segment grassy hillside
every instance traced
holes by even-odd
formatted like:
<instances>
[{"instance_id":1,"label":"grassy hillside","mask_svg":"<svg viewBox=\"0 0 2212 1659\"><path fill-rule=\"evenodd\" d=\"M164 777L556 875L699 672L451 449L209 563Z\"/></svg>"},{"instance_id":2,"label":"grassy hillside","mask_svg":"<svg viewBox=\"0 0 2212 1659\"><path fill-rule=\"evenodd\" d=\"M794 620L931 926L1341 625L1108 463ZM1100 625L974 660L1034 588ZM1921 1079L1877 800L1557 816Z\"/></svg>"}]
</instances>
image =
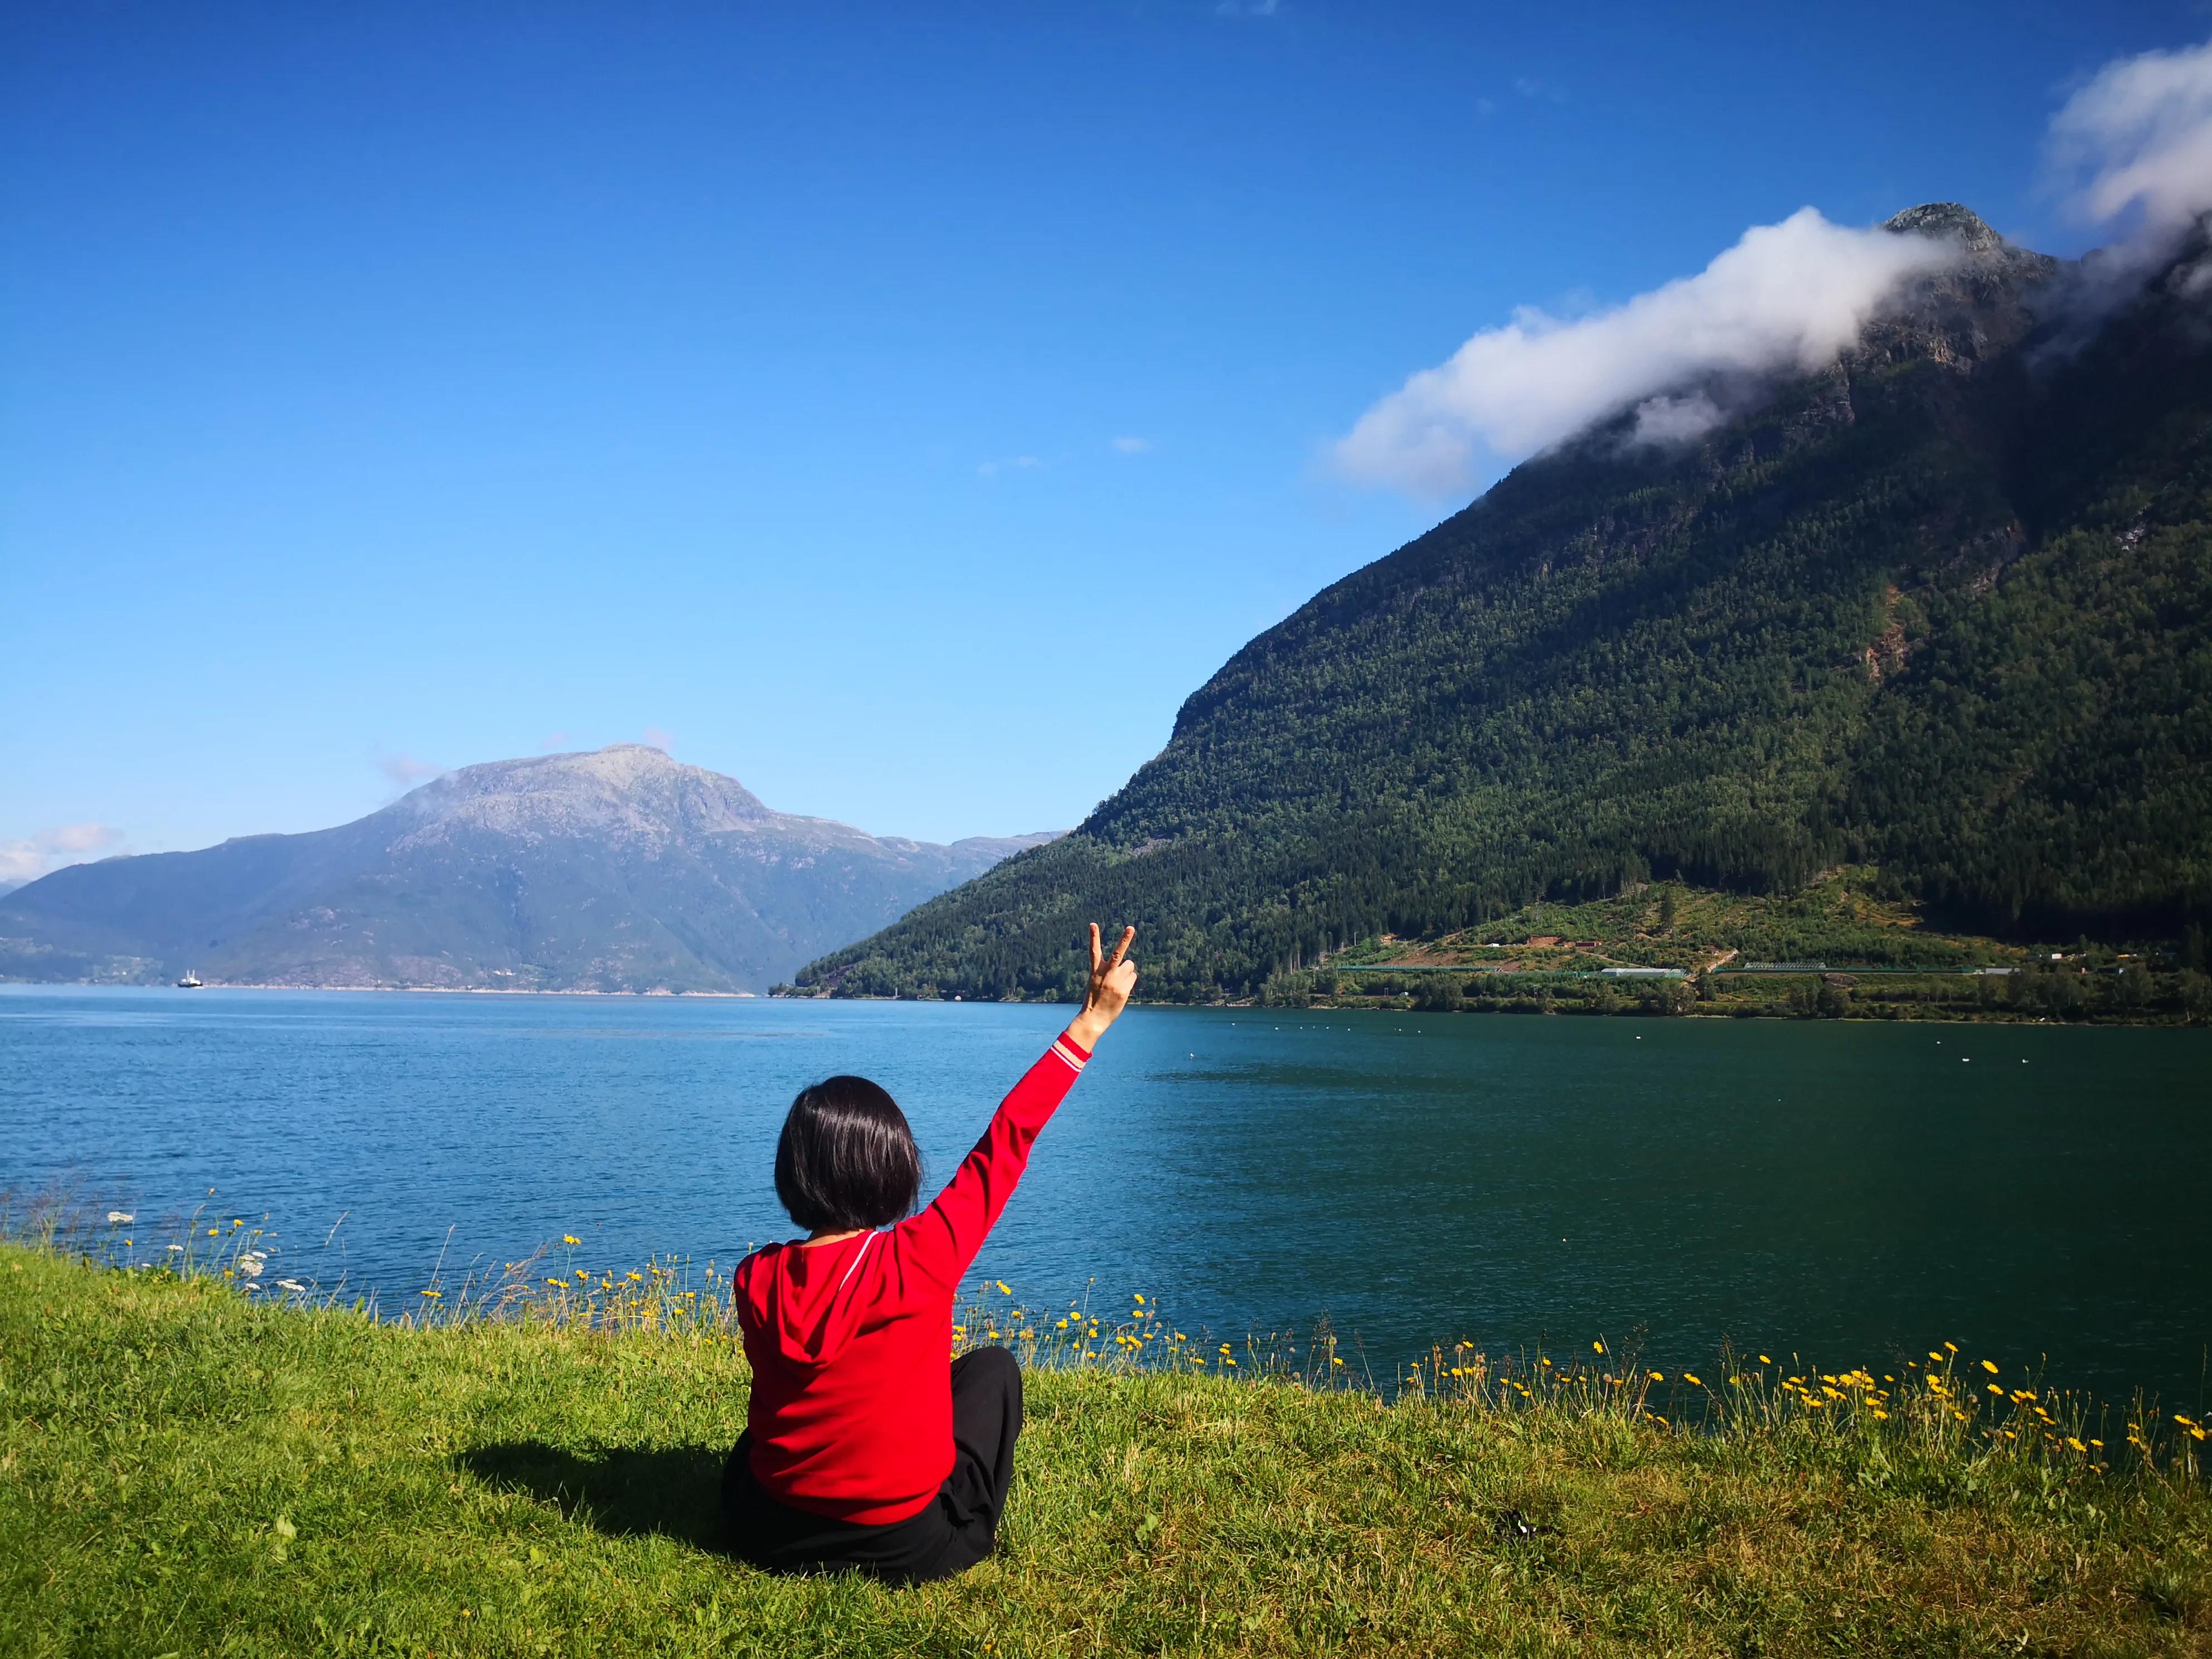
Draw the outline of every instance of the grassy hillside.
<instances>
[{"instance_id":1,"label":"grassy hillside","mask_svg":"<svg viewBox=\"0 0 2212 1659\"><path fill-rule=\"evenodd\" d=\"M374 1654L1078 1655L1124 1652L2179 1655L2212 1651L2212 1511L2187 1426L2079 1421L2059 1396L1987 1382L1968 1355L1881 1376L1741 1357L1738 1374L1654 1380L1622 1357L1508 1367L1462 1349L1433 1356L1397 1404L1187 1363L1163 1370L1141 1318L1059 1337L1063 1368L1030 1367L1027 1430L1001 1555L954 1583L899 1594L854 1580L774 1581L720 1555L712 1504L720 1459L744 1419L747 1373L717 1309L605 1276L599 1319L468 1320L418 1328L339 1311L252 1305L222 1281L94 1269L46 1251L0 1246L0 1651L18 1656ZM1703 1408L1717 1424L1702 1434L1667 1421Z\"/></svg>"},{"instance_id":2,"label":"grassy hillside","mask_svg":"<svg viewBox=\"0 0 2212 1659\"><path fill-rule=\"evenodd\" d=\"M1749 896L1698 890L1679 883L1643 884L1613 897L1576 903L1540 902L1472 928L1422 941L1382 936L1330 957L1323 963L1279 969L1262 986L1261 998L1280 1006L1382 1006L1409 1001L1430 1010L2092 1022L2197 1023L2212 1018L2212 976L2207 976L2203 929L2189 927L2178 951L2125 950L2077 940L2059 949L1932 929L1925 925L1926 905L1887 890L1880 870L1845 866L1780 894ZM1657 969L1680 976L1669 979L1634 971Z\"/></svg>"},{"instance_id":3,"label":"grassy hillside","mask_svg":"<svg viewBox=\"0 0 2212 1659\"><path fill-rule=\"evenodd\" d=\"M2028 938L2175 936L2188 918L2212 918L2212 342L2203 301L2155 290L2072 359L2036 362L2032 302L2048 266L2005 253L1930 292L1832 371L1786 387L1686 453L1628 447L1618 425L1518 469L1464 513L1330 588L1243 649L1182 707L1169 746L1066 840L1022 856L806 969L800 984L851 994L1055 995L1063 990L1084 921L1134 921L1146 938L1148 994L1200 999L1255 993L1274 972L1385 934L1430 939L1547 901L1589 901L1657 877L1716 892L1784 894L1838 864L1863 861L1954 927Z\"/></svg>"}]
</instances>

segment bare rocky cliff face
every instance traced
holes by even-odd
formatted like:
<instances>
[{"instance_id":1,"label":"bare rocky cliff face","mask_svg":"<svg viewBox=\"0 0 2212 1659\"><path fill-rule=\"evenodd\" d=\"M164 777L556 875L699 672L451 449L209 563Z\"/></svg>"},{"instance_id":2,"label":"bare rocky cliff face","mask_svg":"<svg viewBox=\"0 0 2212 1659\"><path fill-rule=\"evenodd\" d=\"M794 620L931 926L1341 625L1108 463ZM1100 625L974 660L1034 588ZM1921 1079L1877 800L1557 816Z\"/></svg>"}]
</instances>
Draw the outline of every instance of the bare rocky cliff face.
<instances>
[{"instance_id":1,"label":"bare rocky cliff face","mask_svg":"<svg viewBox=\"0 0 2212 1659\"><path fill-rule=\"evenodd\" d=\"M468 767L440 778L356 823L304 836L246 837L198 852L115 860L65 869L0 898L0 976L38 980L161 981L191 968L210 983L620 991L761 991L820 952L892 922L911 907L1051 836L975 837L948 846L870 836L845 823L773 811L736 781L635 744Z\"/></svg>"}]
</instances>

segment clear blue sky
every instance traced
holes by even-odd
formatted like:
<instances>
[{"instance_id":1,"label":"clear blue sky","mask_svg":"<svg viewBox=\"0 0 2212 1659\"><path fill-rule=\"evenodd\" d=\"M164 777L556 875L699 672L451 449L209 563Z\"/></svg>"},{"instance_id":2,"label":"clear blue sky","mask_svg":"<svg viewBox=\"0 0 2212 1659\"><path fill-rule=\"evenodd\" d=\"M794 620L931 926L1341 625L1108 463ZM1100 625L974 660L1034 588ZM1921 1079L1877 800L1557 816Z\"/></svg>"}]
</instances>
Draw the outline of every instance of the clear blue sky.
<instances>
[{"instance_id":1,"label":"clear blue sky","mask_svg":"<svg viewBox=\"0 0 2212 1659\"><path fill-rule=\"evenodd\" d=\"M96 823L140 852L341 822L390 799L410 763L449 765L665 732L678 757L735 775L775 806L930 839L1071 825L1165 741L1176 708L1242 641L1443 510L1333 481L1319 453L1380 396L1520 305L1603 305L1698 269L1744 231L1808 204L1855 224L1928 198L1961 198L2021 240L2075 252L2040 161L2045 125L2072 86L2112 58L2204 39L2197 4L1606 7L1167 3L753 6L674 3L130 5L22 0L0 22L0 843Z\"/></svg>"}]
</instances>

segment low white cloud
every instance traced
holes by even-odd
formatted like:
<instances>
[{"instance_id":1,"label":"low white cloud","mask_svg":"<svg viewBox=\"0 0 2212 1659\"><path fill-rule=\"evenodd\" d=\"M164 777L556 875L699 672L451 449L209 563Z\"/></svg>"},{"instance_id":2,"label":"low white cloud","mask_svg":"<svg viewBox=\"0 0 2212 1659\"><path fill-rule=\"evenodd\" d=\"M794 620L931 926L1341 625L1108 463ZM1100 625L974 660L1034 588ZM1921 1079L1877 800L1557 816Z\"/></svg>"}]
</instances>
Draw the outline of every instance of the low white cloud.
<instances>
[{"instance_id":1,"label":"low white cloud","mask_svg":"<svg viewBox=\"0 0 2212 1659\"><path fill-rule=\"evenodd\" d=\"M404 753L378 757L377 768L395 787L403 792L410 790L444 775L447 769L428 763L421 761Z\"/></svg>"},{"instance_id":2,"label":"low white cloud","mask_svg":"<svg viewBox=\"0 0 2212 1659\"><path fill-rule=\"evenodd\" d=\"M573 739L572 733L565 730L549 734L541 743L539 748L541 752L556 752L568 750Z\"/></svg>"},{"instance_id":3,"label":"low white cloud","mask_svg":"<svg viewBox=\"0 0 2212 1659\"><path fill-rule=\"evenodd\" d=\"M1632 442L1669 447L1692 442L1725 420L1727 412L1706 392L1698 392L1681 396L1663 394L1648 399L1636 406Z\"/></svg>"},{"instance_id":4,"label":"low white cloud","mask_svg":"<svg viewBox=\"0 0 2212 1659\"><path fill-rule=\"evenodd\" d=\"M1040 458L1026 454L1011 458L987 460L980 464L977 469L979 475L987 478L995 477L1005 472L1014 472L1043 469L1048 464Z\"/></svg>"},{"instance_id":5,"label":"low white cloud","mask_svg":"<svg viewBox=\"0 0 2212 1659\"><path fill-rule=\"evenodd\" d=\"M2118 224L2152 238L2169 239L2212 208L2212 43L2176 51L2155 51L2108 64L2067 101L2051 123L2050 153L2075 211L2089 222Z\"/></svg>"},{"instance_id":6,"label":"low white cloud","mask_svg":"<svg viewBox=\"0 0 2212 1659\"><path fill-rule=\"evenodd\" d=\"M1753 228L1696 276L1678 279L1613 307L1568 321L1525 307L1506 325L1474 335L1440 367L1419 372L1369 410L1332 450L1336 468L1352 480L1433 497L1463 490L1476 482L1480 463L1517 460L1557 444L1600 420L1638 408L1638 435L1674 442L1693 437L1722 417L1718 405L1693 390L1702 380L1814 370L1838 358L1903 282L1954 263L1960 251L1948 240L1834 225L1809 206L1777 224Z\"/></svg>"},{"instance_id":7,"label":"low white cloud","mask_svg":"<svg viewBox=\"0 0 2212 1659\"><path fill-rule=\"evenodd\" d=\"M1111 447L1118 453L1125 455L1142 453L1150 451L1153 446L1150 440L1141 436L1122 435L1111 439Z\"/></svg>"},{"instance_id":8,"label":"low white cloud","mask_svg":"<svg viewBox=\"0 0 2212 1659\"><path fill-rule=\"evenodd\" d=\"M95 823L82 823L40 830L29 837L0 842L0 891L10 890L65 866L126 852L126 835L119 829Z\"/></svg>"},{"instance_id":9,"label":"low white cloud","mask_svg":"<svg viewBox=\"0 0 2212 1659\"><path fill-rule=\"evenodd\" d=\"M1217 15L1226 17L1271 18L1279 14L1280 0L1218 0L1216 9Z\"/></svg>"},{"instance_id":10,"label":"low white cloud","mask_svg":"<svg viewBox=\"0 0 2212 1659\"><path fill-rule=\"evenodd\" d=\"M649 725L643 731L641 740L647 746L659 750L665 753L672 753L675 739L672 732L657 726Z\"/></svg>"}]
</instances>

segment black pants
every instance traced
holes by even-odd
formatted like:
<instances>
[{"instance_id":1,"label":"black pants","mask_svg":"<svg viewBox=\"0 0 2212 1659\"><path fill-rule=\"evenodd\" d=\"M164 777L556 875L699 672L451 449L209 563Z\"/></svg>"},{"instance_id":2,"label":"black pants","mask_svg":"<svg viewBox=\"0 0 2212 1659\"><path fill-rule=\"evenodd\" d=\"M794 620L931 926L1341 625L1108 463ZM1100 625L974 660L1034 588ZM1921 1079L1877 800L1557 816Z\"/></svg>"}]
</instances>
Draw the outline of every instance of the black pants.
<instances>
[{"instance_id":1,"label":"black pants","mask_svg":"<svg viewBox=\"0 0 2212 1659\"><path fill-rule=\"evenodd\" d=\"M1006 1348L987 1346L951 1362L951 1372L955 1465L933 1502L913 1516L889 1524L865 1525L833 1520L781 1503L760 1487L750 1468L750 1434L742 1434L726 1464L721 1502L735 1554L769 1571L793 1573L858 1571L894 1584L908 1584L954 1576L991 1553L1013 1474L1014 1446L1022 1425L1022 1389L1018 1364Z\"/></svg>"}]
</instances>

